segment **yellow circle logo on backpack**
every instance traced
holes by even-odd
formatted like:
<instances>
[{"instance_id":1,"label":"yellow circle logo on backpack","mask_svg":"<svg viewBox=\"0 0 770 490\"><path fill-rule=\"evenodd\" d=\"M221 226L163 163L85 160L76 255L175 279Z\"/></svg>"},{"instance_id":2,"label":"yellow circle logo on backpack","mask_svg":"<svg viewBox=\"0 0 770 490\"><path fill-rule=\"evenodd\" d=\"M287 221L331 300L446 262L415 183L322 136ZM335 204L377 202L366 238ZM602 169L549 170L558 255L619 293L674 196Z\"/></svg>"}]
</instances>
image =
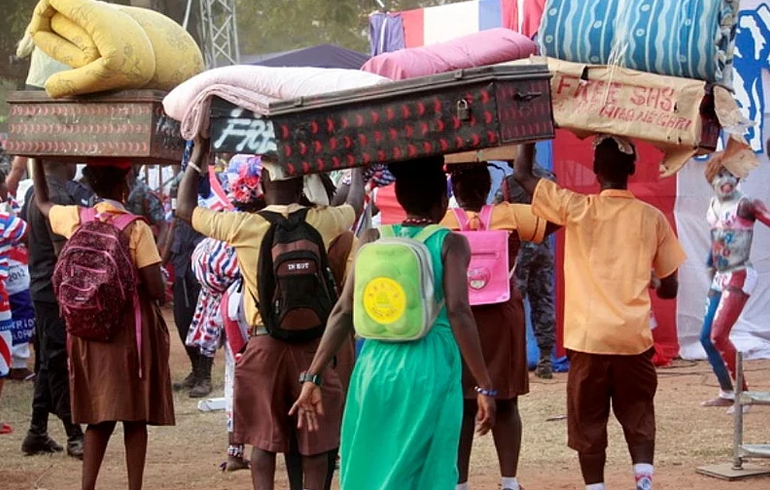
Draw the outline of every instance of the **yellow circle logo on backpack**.
<instances>
[{"instance_id":1,"label":"yellow circle logo on backpack","mask_svg":"<svg viewBox=\"0 0 770 490\"><path fill-rule=\"evenodd\" d=\"M403 287L397 282L392 279L385 277L381 277L370 280L365 287L363 294L363 305L366 312L371 319L381 324L390 324L396 321L402 317L406 309L406 296Z\"/></svg>"}]
</instances>

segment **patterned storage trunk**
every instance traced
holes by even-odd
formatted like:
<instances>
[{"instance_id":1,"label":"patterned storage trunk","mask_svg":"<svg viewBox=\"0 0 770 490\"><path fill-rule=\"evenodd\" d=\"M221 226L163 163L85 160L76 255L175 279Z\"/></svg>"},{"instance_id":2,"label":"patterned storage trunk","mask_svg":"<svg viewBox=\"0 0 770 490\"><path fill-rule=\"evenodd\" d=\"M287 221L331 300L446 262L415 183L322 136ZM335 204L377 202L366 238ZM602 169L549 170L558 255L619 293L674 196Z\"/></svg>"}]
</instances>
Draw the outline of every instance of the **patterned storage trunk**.
<instances>
[{"instance_id":1,"label":"patterned storage trunk","mask_svg":"<svg viewBox=\"0 0 770 490\"><path fill-rule=\"evenodd\" d=\"M388 163L428 156L457 153L555 137L551 100L550 73L544 64L512 67L484 67L404 81L362 89L334 93L271 104L269 117L261 118L218 99L212 106L212 146L215 151L274 155L289 176L334 170L375 163Z\"/></svg>"},{"instance_id":2,"label":"patterned storage trunk","mask_svg":"<svg viewBox=\"0 0 770 490\"><path fill-rule=\"evenodd\" d=\"M25 91L11 93L7 101L11 106L8 122L8 142L6 150L9 154L87 162L89 157L125 157L134 159L137 164L180 164L184 148L184 142L180 135L179 124L164 113L162 106L164 92L139 90L64 99L52 100L42 91Z\"/></svg>"}]
</instances>

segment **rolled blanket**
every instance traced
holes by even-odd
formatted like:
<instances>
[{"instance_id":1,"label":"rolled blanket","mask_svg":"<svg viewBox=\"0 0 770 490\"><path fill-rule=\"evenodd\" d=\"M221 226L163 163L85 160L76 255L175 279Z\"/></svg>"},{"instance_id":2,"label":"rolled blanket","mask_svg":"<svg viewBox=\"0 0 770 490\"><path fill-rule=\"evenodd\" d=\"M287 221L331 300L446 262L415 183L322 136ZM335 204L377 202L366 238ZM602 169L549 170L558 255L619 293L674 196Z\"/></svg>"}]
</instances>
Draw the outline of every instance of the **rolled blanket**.
<instances>
[{"instance_id":1,"label":"rolled blanket","mask_svg":"<svg viewBox=\"0 0 770 490\"><path fill-rule=\"evenodd\" d=\"M53 98L123 89L146 89L169 90L188 78L202 71L204 67L202 54L192 38L183 28L170 19L150 10L113 5L93 0L40 0L34 11L28 31L37 46L50 57L74 69L51 75L46 84L46 91Z\"/></svg>"},{"instance_id":2,"label":"rolled blanket","mask_svg":"<svg viewBox=\"0 0 770 490\"><path fill-rule=\"evenodd\" d=\"M204 71L205 67L202 52L191 35L181 26L169 18L157 12L147 9L124 6L115 6L119 11L128 14L145 32L150 39L155 57L155 71L153 76L147 84L141 88L169 91L190 78Z\"/></svg>"},{"instance_id":3,"label":"rolled blanket","mask_svg":"<svg viewBox=\"0 0 770 490\"><path fill-rule=\"evenodd\" d=\"M267 114L269 102L343 90L360 88L390 82L387 78L355 70L311 68L276 68L244 65L225 67L207 71L183 83L166 96L163 103L166 113L171 117L181 122L181 135L188 140L193 140L199 134L207 137L209 133L209 116L211 97L218 97L257 114Z\"/></svg>"},{"instance_id":4,"label":"rolled blanket","mask_svg":"<svg viewBox=\"0 0 770 490\"><path fill-rule=\"evenodd\" d=\"M455 70L495 64L525 58L537 53L538 48L535 42L523 35L505 28L496 28L465 36L443 43L381 54L371 59L362 67L363 71L374 73L396 80L400 80L449 72Z\"/></svg>"},{"instance_id":5,"label":"rolled blanket","mask_svg":"<svg viewBox=\"0 0 770 490\"><path fill-rule=\"evenodd\" d=\"M730 87L732 83L732 63L739 6L739 0L548 0L539 31L541 54L567 61L599 65L614 64L640 71L718 83Z\"/></svg>"}]
</instances>

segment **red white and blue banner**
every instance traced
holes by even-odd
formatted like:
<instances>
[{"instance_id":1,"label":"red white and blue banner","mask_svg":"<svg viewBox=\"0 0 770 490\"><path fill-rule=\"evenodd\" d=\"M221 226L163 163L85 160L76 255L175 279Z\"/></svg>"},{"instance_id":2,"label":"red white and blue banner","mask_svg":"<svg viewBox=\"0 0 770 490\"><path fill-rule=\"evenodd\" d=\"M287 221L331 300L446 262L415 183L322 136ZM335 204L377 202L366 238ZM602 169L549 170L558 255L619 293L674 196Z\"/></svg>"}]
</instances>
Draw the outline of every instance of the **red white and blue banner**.
<instances>
[{"instance_id":1,"label":"red white and blue banner","mask_svg":"<svg viewBox=\"0 0 770 490\"><path fill-rule=\"evenodd\" d=\"M699 339L709 281L705 266L710 240L705 215L712 192L703 175L704 161L693 161L675 177L661 180L658 173L659 151L642 144L637 172L631 183L631 189L637 197L661 209L675 227L690 260L680 270L680 293L677 301L661 301L654 298L654 311L658 326L655 330L656 347L661 357L705 358ZM536 34L547 0L475 0L392 14L379 33L387 34L379 47L386 51L432 44L490 28L507 27L531 37ZM744 115L757 124L747 135L762 164L742 184L744 193L770 203L770 167L765 146L769 134L764 131L768 117L767 94L770 89L770 0L742 0L739 18L734 62L735 76L735 96ZM759 273L759 284L731 337L738 348L754 358L770 358L770 292L770 231L758 224L751 258ZM593 153L589 142L580 140L567 131L559 131L550 152L538 151L539 164L553 169L561 185L582 192L594 192L598 190L592 168ZM563 248L558 245L557 295L559 331L563 322L563 280L562 276ZM403 29L403 33L387 33L389 29Z\"/></svg>"}]
</instances>

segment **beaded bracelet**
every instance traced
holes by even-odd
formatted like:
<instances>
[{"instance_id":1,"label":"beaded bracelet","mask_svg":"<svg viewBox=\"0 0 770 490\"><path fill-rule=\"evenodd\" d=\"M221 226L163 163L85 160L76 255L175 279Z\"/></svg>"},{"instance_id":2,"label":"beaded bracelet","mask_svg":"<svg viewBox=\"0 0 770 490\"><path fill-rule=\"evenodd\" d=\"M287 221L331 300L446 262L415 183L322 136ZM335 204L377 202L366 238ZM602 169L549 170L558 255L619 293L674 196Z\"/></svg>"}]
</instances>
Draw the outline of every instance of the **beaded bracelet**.
<instances>
[{"instance_id":1,"label":"beaded bracelet","mask_svg":"<svg viewBox=\"0 0 770 490\"><path fill-rule=\"evenodd\" d=\"M477 386L476 385L475 390L478 394L479 394L490 397L495 397L499 394L497 390L491 390L483 389Z\"/></svg>"}]
</instances>

